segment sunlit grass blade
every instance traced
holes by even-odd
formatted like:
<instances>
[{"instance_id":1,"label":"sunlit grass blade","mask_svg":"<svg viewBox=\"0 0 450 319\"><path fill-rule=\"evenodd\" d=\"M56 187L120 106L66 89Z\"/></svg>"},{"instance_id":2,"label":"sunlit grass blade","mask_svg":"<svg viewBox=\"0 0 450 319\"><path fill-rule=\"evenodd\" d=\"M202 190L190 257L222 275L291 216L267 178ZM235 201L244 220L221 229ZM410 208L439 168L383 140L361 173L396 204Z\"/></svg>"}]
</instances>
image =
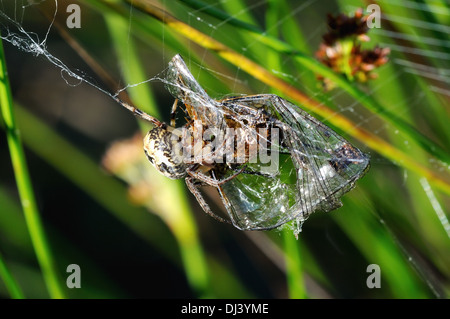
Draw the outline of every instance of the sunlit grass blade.
<instances>
[{"instance_id":1,"label":"sunlit grass blade","mask_svg":"<svg viewBox=\"0 0 450 319\"><path fill-rule=\"evenodd\" d=\"M445 213L441 205L437 199L427 180L423 178L420 181L423 188L438 218L438 219L446 233L450 240L450 224L448 218Z\"/></svg>"},{"instance_id":2,"label":"sunlit grass blade","mask_svg":"<svg viewBox=\"0 0 450 319\"><path fill-rule=\"evenodd\" d=\"M445 25L449 25L450 20L449 17L450 8L450 4L448 1L442 0L423 0L424 4L427 5L428 10L433 14L438 23Z\"/></svg>"},{"instance_id":3,"label":"sunlit grass blade","mask_svg":"<svg viewBox=\"0 0 450 319\"><path fill-rule=\"evenodd\" d=\"M287 278L288 290L290 298L300 299L307 298L307 292L305 287L304 278L303 268L302 263L302 257L300 254L300 250L297 239L293 236L292 231L288 230L283 231L284 247L286 266L286 274Z\"/></svg>"},{"instance_id":4,"label":"sunlit grass blade","mask_svg":"<svg viewBox=\"0 0 450 319\"><path fill-rule=\"evenodd\" d=\"M16 124L13 108L12 99L6 66L2 43L0 41L0 106L5 126L6 134L17 185L30 236L45 280L50 297L55 298L64 298L65 294L61 285L62 281L58 278L58 273L54 258L51 252L35 200L33 189L18 128Z\"/></svg>"},{"instance_id":5,"label":"sunlit grass blade","mask_svg":"<svg viewBox=\"0 0 450 319\"><path fill-rule=\"evenodd\" d=\"M20 287L13 276L12 275L3 259L1 252L0 255L0 278L4 283L12 299L21 299L25 298Z\"/></svg>"}]
</instances>

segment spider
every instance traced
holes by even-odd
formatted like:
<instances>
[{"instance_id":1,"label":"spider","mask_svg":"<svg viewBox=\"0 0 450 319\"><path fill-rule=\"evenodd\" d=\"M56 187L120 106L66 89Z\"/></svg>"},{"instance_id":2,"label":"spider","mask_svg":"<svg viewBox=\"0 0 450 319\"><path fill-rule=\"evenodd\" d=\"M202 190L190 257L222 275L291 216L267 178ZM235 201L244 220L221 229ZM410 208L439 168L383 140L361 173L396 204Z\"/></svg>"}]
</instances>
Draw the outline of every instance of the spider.
<instances>
[{"instance_id":1,"label":"spider","mask_svg":"<svg viewBox=\"0 0 450 319\"><path fill-rule=\"evenodd\" d=\"M275 95L268 94L234 97L217 100L211 99L192 75L180 55L176 55L170 62L166 78L166 87L175 98L170 115L170 126L142 111L116 98L119 103L137 116L152 123L154 127L144 136L144 151L149 161L160 173L172 179L184 178L187 186L205 212L221 222L231 223L240 230L269 230L280 226L294 219L302 223L314 211L330 211L341 206L340 197L353 188L356 180L363 176L369 167L369 157L328 127L291 103ZM207 185L217 188L230 220L214 214L198 187ZM187 122L182 128L175 128L180 101L187 115ZM257 155L267 154L270 160L276 162L275 169L269 169Z\"/></svg>"}]
</instances>

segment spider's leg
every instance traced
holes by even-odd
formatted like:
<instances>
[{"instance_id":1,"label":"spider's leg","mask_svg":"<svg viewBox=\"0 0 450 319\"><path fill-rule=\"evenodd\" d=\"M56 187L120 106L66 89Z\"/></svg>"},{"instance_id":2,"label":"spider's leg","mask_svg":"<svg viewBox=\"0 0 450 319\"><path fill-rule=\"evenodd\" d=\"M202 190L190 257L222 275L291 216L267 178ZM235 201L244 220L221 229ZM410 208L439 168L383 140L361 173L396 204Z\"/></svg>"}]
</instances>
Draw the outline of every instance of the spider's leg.
<instances>
[{"instance_id":1,"label":"spider's leg","mask_svg":"<svg viewBox=\"0 0 450 319\"><path fill-rule=\"evenodd\" d=\"M176 123L176 112L178 105L178 99L175 99L174 104L173 103L170 115L170 125L173 127L175 127Z\"/></svg>"},{"instance_id":2,"label":"spider's leg","mask_svg":"<svg viewBox=\"0 0 450 319\"><path fill-rule=\"evenodd\" d=\"M245 171L246 166L243 166L243 167L239 169L234 169L235 173L226 178L221 180L217 180L215 177L214 171L213 170L211 171L213 176L213 181L214 179L217 183L217 187L224 184L229 181L233 179Z\"/></svg>"},{"instance_id":3,"label":"spider's leg","mask_svg":"<svg viewBox=\"0 0 450 319\"><path fill-rule=\"evenodd\" d=\"M188 188L192 194L193 194L200 205L204 211L206 213L215 219L221 222L227 223L231 223L232 222L219 216L213 213L211 209L207 203L206 202L203 196L195 184L192 177L187 177L185 180Z\"/></svg>"},{"instance_id":4,"label":"spider's leg","mask_svg":"<svg viewBox=\"0 0 450 319\"><path fill-rule=\"evenodd\" d=\"M117 97L113 97L115 101L130 111L136 116L141 118L152 123L157 126L160 127L164 125L165 124L141 110L129 104L122 101Z\"/></svg>"},{"instance_id":5,"label":"spider's leg","mask_svg":"<svg viewBox=\"0 0 450 319\"><path fill-rule=\"evenodd\" d=\"M272 178L277 175L275 175L267 174L262 172L249 170L245 169L244 170L240 169L239 170L233 169L236 173L237 172L249 175L261 176L269 178Z\"/></svg>"},{"instance_id":6,"label":"spider's leg","mask_svg":"<svg viewBox=\"0 0 450 319\"><path fill-rule=\"evenodd\" d=\"M245 167L244 165L244 167L238 170L232 175L228 177L221 180L218 180L214 178L212 178L202 173L192 169L187 169L187 173L191 176L198 180L199 180L211 186L216 187L217 187L231 180L236 177L244 171Z\"/></svg>"}]
</instances>

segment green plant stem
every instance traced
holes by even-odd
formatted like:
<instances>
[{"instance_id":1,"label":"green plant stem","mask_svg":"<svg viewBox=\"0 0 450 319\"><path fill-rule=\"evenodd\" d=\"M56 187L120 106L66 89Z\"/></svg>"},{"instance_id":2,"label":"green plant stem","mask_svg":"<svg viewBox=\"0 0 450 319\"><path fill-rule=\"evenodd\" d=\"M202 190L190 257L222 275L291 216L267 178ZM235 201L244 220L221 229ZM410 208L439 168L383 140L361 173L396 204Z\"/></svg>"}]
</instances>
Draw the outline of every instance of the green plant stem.
<instances>
[{"instance_id":1,"label":"green plant stem","mask_svg":"<svg viewBox=\"0 0 450 319\"><path fill-rule=\"evenodd\" d=\"M290 298L301 299L307 298L307 294L304 281L302 268L302 262L299 250L299 242L295 238L290 230L285 230L283 233L284 245L286 268L287 282L288 286L288 290Z\"/></svg>"},{"instance_id":2,"label":"green plant stem","mask_svg":"<svg viewBox=\"0 0 450 319\"><path fill-rule=\"evenodd\" d=\"M43 275L50 297L55 298L64 298L64 294L57 275L56 266L49 247L36 203L32 185L27 166L24 151L18 129L16 125L13 110L11 91L7 73L4 53L2 44L0 41L0 108L5 124L6 135L18 190L28 229Z\"/></svg>"},{"instance_id":3,"label":"green plant stem","mask_svg":"<svg viewBox=\"0 0 450 319\"><path fill-rule=\"evenodd\" d=\"M1 252L0 255L0 278L2 278L9 293L12 299L24 299L24 296L20 287L10 272L4 261Z\"/></svg>"}]
</instances>

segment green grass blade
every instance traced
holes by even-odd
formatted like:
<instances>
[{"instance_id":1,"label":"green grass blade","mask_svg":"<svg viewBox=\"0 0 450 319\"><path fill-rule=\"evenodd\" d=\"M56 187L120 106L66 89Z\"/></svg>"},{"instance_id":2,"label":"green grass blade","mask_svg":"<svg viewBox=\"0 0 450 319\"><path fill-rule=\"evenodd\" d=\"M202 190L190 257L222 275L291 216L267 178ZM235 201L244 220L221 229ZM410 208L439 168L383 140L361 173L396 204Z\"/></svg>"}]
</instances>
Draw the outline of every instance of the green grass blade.
<instances>
[{"instance_id":1,"label":"green grass blade","mask_svg":"<svg viewBox=\"0 0 450 319\"><path fill-rule=\"evenodd\" d=\"M218 9L214 6L209 5L202 1L196 0L180 0L178 1L184 3L194 9L199 10L208 14L211 16L216 18L221 21L227 21L230 25L237 26L243 29L254 32L258 32L260 31L259 27L249 23L236 18L228 13L224 11ZM222 5L228 6L228 11L232 6L235 8L239 8L234 11L240 11L245 8L240 3L232 2L227 2ZM245 10L243 14L248 16L249 12ZM251 17L246 20L253 20Z\"/></svg>"},{"instance_id":2,"label":"green grass blade","mask_svg":"<svg viewBox=\"0 0 450 319\"><path fill-rule=\"evenodd\" d=\"M6 238L14 245L14 249L22 251L26 254L27 258L33 258L33 249L28 232L26 224L19 201L15 198L7 188L0 185L0 201L2 210L0 216L0 230L2 238Z\"/></svg>"},{"instance_id":3,"label":"green grass blade","mask_svg":"<svg viewBox=\"0 0 450 319\"><path fill-rule=\"evenodd\" d=\"M374 96L378 99L388 101L395 107L396 111L404 115L407 121L413 123L417 127L423 127L433 132L437 139L445 146L445 141L449 140L448 116L445 110L445 102L429 88L430 84L418 74L401 75L397 81L393 81L386 85L380 85L374 81L373 86ZM426 178L412 171L404 182L403 188L409 195L404 197L404 203L412 208L404 217L404 222L411 223L408 240L415 243L415 247L420 247L421 253L429 259L434 261L436 266L440 271L448 276L450 274L447 265L450 260L447 253L449 248L448 235L445 230L436 218L436 213L430 200L424 191L423 182L428 183ZM416 160L426 163L429 157L422 148L413 146L402 136L388 130L389 138L398 149L414 154ZM390 63L380 71L380 80L388 78L395 78L403 68L394 63ZM416 105L410 102L412 89L421 92L419 101ZM370 37L376 42L380 42L384 39L377 34ZM414 57L406 56L404 62L415 61ZM432 251L426 246L424 242L434 247ZM411 42L410 46L415 47L415 42ZM427 190L433 194L431 186ZM385 199L380 201L390 201L389 197ZM429 166L433 166L430 159ZM402 172L398 172L398 176L401 176ZM407 10L402 15L407 15ZM410 16L414 16L414 11ZM427 271L422 271L425 275ZM419 234L420 240L417 240Z\"/></svg>"},{"instance_id":4,"label":"green grass blade","mask_svg":"<svg viewBox=\"0 0 450 319\"><path fill-rule=\"evenodd\" d=\"M31 239L46 283L49 294L52 298L64 298L65 295L61 285L63 281L58 278L56 265L47 240L35 199L32 185L27 166L24 152L18 129L16 125L13 109L10 87L7 73L4 53L2 44L0 42L0 106L3 118L5 122L7 139L16 180L17 186Z\"/></svg>"},{"instance_id":5,"label":"green grass blade","mask_svg":"<svg viewBox=\"0 0 450 319\"><path fill-rule=\"evenodd\" d=\"M365 257L367 260L368 264L375 264L379 265L381 269L382 288L386 296L391 293L393 298L425 298L430 297L430 293L425 291L422 284L417 277L397 241L392 235L387 228L380 227L380 220L376 220L376 215L375 211L372 207L368 207L365 195L357 189L353 192L357 192L359 196L354 196L350 198L343 198L347 213L345 214L333 214L333 217Z\"/></svg>"},{"instance_id":6,"label":"green grass blade","mask_svg":"<svg viewBox=\"0 0 450 319\"><path fill-rule=\"evenodd\" d=\"M302 259L300 253L300 246L298 241L293 235L291 230L283 230L284 247L286 266L286 272L288 288L289 297L296 299L303 299L308 297L303 276L303 270Z\"/></svg>"},{"instance_id":7,"label":"green grass blade","mask_svg":"<svg viewBox=\"0 0 450 319\"><path fill-rule=\"evenodd\" d=\"M448 218L445 213L435 194L430 186L428 182L425 178L421 178L420 183L428 198L439 221L447 236L450 240L450 224Z\"/></svg>"},{"instance_id":8,"label":"green grass blade","mask_svg":"<svg viewBox=\"0 0 450 319\"><path fill-rule=\"evenodd\" d=\"M3 281L12 299L24 299L25 297L23 294L21 289L12 275L3 259L1 252L0 255L0 277Z\"/></svg>"},{"instance_id":9,"label":"green grass blade","mask_svg":"<svg viewBox=\"0 0 450 319\"><path fill-rule=\"evenodd\" d=\"M23 294L28 298L41 298L46 295L46 287L38 268L33 261L34 255L33 247L28 234L25 220L18 199L13 196L11 191L0 186L0 202L2 206L0 217L0 229L1 239L5 238L7 241L2 246L4 253L12 259L15 278L19 278ZM85 269L89 269L89 273L83 277L83 281L89 283L81 289L70 290L69 298L123 298L125 297L114 284L110 277L92 261L90 256L80 251L78 246L74 242L67 239L67 233L62 234L59 229L49 225L47 231L52 234L52 242L57 243L54 248L54 253L57 257L60 264L71 264L74 260ZM3 294L4 290L0 283L0 290ZM96 278L94 282L89 278ZM15 257L20 255L20 259Z\"/></svg>"},{"instance_id":10,"label":"green grass blade","mask_svg":"<svg viewBox=\"0 0 450 319\"><path fill-rule=\"evenodd\" d=\"M133 37L130 36L129 29L129 25L126 20L117 15L111 14L105 14L104 18L107 26L114 49L117 55L117 60L126 83L139 83L148 79L144 73L144 67L140 62L140 58L137 52ZM147 84L141 84L127 89L128 92L133 101L137 104L144 110L156 117L160 117L152 92ZM128 80L135 81L137 82L128 82Z\"/></svg>"}]
</instances>

